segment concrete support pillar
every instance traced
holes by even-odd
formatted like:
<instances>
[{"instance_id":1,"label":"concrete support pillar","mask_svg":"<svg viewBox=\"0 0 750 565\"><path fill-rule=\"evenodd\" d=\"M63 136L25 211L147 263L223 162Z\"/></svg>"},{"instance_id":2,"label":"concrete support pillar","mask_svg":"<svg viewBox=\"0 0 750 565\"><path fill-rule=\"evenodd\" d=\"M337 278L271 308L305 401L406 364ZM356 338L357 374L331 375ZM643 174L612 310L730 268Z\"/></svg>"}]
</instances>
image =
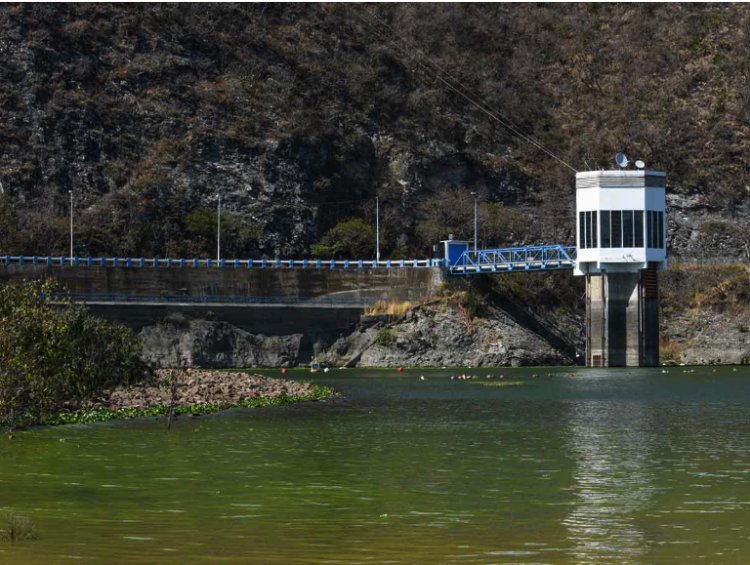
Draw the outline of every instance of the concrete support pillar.
<instances>
[{"instance_id":1,"label":"concrete support pillar","mask_svg":"<svg viewBox=\"0 0 750 565\"><path fill-rule=\"evenodd\" d=\"M657 366L659 361L658 294L657 278L655 266L650 265L648 269L635 272L605 272L600 275L587 275L586 294L586 324L587 328L586 347L586 365L594 367L636 366Z\"/></svg>"}]
</instances>

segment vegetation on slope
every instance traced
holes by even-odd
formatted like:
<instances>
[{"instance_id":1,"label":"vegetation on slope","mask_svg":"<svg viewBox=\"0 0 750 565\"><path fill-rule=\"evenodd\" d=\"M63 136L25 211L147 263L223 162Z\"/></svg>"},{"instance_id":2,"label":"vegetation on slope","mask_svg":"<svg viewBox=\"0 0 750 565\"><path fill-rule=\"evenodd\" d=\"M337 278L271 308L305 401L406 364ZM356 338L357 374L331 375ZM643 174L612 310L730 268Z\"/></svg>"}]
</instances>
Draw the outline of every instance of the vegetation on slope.
<instances>
[{"instance_id":1,"label":"vegetation on slope","mask_svg":"<svg viewBox=\"0 0 750 565\"><path fill-rule=\"evenodd\" d=\"M667 317L701 310L738 315L750 313L750 269L745 266L733 264L729 265L705 265L678 264L670 266L669 270L660 275L661 297L662 310Z\"/></svg>"},{"instance_id":2,"label":"vegetation on slope","mask_svg":"<svg viewBox=\"0 0 750 565\"><path fill-rule=\"evenodd\" d=\"M735 240L745 227L750 185L745 146L750 127L748 12L744 5L708 4L587 5L431 4L357 5L336 4L162 5L19 5L0 9L0 145L0 253L65 253L69 189L74 193L77 231L76 250L80 255L187 256L213 254L217 192L222 191L225 256L304 255L340 222L355 218L373 226L374 196L380 196L383 256L427 255L438 238L471 236L472 190L480 194L480 239L490 244L572 241L572 173L447 90L428 68L439 68L579 170L607 165L615 151L622 150L670 173L670 192L694 219L705 212L716 213L729 255L742 253ZM676 251L693 249L692 226L670 241Z\"/></svg>"},{"instance_id":3,"label":"vegetation on slope","mask_svg":"<svg viewBox=\"0 0 750 565\"><path fill-rule=\"evenodd\" d=\"M17 427L41 421L66 405L74 405L91 398L103 388L134 383L148 375L148 368L140 358L141 346L136 336L125 327L108 323L89 314L83 306L70 303L53 303L52 296L57 289L50 283L27 282L23 283L10 283L0 286L0 427Z\"/></svg>"}]
</instances>

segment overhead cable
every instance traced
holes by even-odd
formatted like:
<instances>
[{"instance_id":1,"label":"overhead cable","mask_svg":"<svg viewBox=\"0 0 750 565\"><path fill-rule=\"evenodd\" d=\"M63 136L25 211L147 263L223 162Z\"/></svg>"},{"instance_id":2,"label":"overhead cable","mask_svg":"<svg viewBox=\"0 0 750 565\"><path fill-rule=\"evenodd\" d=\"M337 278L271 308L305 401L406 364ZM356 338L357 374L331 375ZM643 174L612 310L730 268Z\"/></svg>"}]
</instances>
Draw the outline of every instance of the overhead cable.
<instances>
[{"instance_id":1,"label":"overhead cable","mask_svg":"<svg viewBox=\"0 0 750 565\"><path fill-rule=\"evenodd\" d=\"M480 95L472 92L464 83L436 64L424 60L424 54L418 46L404 38L379 16L362 4L362 10L370 16L370 21L363 17L355 7L354 11L355 15L376 34L381 38L392 44L397 51L423 68L448 89L456 94L487 115L513 134L530 144L572 171L578 172L572 165L545 147L531 136L525 133L510 119L481 99ZM384 31L377 28L373 22L387 29L391 37ZM422 60L416 58L417 53L421 56Z\"/></svg>"}]
</instances>

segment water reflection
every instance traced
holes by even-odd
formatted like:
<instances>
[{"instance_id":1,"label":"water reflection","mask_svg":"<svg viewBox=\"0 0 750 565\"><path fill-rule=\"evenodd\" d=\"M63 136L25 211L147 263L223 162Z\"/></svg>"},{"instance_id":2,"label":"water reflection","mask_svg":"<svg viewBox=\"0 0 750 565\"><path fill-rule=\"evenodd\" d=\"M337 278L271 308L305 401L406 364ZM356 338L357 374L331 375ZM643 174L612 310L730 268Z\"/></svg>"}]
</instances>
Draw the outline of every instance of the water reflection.
<instances>
[{"instance_id":1,"label":"water reflection","mask_svg":"<svg viewBox=\"0 0 750 565\"><path fill-rule=\"evenodd\" d=\"M648 506L655 490L653 470L649 462L656 438L653 422L653 408L646 404L624 403L609 401L586 401L575 403L570 415L568 448L577 459L572 477L575 506L564 521L577 563L640 563L648 550L648 541L636 519Z\"/></svg>"}]
</instances>

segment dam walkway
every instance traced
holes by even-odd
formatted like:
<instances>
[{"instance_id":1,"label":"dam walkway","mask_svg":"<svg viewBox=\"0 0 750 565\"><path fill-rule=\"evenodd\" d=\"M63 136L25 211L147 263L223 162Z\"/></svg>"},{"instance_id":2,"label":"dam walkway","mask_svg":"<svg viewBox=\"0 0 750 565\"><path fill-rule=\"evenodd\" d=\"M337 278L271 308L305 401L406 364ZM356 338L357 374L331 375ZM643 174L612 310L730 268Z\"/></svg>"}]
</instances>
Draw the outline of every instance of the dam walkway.
<instances>
[{"instance_id":1,"label":"dam walkway","mask_svg":"<svg viewBox=\"0 0 750 565\"><path fill-rule=\"evenodd\" d=\"M237 259L163 258L39 256L10 255L0 256L0 265L41 266L67 268L106 268L110 267L129 269L139 268L170 269L310 269L318 270L351 269L409 269L444 268L450 275L464 275L521 271L537 271L561 269L572 269L575 261L576 247L555 244L550 245L472 250L464 247L459 254L446 254L445 258L383 260L353 259L336 260L310 259Z\"/></svg>"}]
</instances>

